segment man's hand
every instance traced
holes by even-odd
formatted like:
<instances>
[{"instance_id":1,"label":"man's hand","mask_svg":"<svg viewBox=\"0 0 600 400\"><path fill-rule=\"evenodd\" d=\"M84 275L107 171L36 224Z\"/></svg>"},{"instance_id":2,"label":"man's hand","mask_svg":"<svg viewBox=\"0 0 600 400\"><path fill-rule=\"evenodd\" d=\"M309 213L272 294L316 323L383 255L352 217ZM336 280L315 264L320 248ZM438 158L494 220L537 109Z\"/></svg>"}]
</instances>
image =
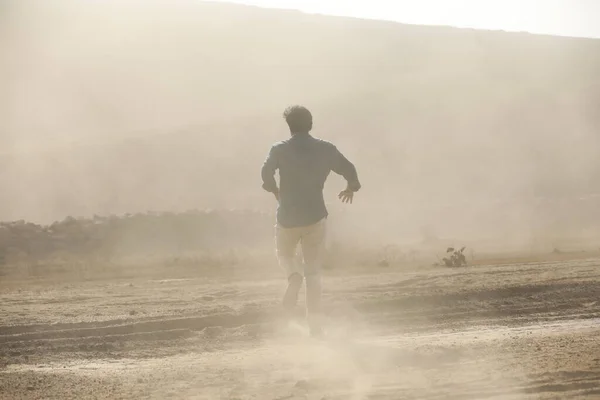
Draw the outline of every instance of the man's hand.
<instances>
[{"instance_id":1,"label":"man's hand","mask_svg":"<svg viewBox=\"0 0 600 400\"><path fill-rule=\"evenodd\" d=\"M349 189L345 189L339 193L338 198L344 203L348 203L352 204L353 201L354 191L353 191Z\"/></svg>"}]
</instances>

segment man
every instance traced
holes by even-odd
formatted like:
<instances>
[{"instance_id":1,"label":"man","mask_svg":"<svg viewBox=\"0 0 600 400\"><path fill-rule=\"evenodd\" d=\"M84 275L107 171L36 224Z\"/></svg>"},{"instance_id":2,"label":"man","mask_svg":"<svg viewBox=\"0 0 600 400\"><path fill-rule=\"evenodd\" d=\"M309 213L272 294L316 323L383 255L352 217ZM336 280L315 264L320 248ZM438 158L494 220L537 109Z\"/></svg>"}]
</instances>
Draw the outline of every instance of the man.
<instances>
[{"instance_id":1,"label":"man","mask_svg":"<svg viewBox=\"0 0 600 400\"><path fill-rule=\"evenodd\" d=\"M338 196L343 203L352 203L354 194L361 187L355 167L333 144L316 138L310 135L313 124L311 112L303 106L296 105L287 108L283 114L291 132L291 138L277 143L272 146L262 168L263 188L267 191L273 193L278 202L276 232L276 244L277 254L280 265L287 273L288 285L283 301L284 309L290 312L294 309L303 280L306 279L306 304L309 327L311 335L320 335L322 331L320 312L321 284L320 273L325 244L326 220L328 215L323 196L324 183L331 171L343 176L347 182L347 187ZM303 266L296 263L296 250L298 243L302 246ZM280 185L278 188L274 175L279 169Z\"/></svg>"}]
</instances>

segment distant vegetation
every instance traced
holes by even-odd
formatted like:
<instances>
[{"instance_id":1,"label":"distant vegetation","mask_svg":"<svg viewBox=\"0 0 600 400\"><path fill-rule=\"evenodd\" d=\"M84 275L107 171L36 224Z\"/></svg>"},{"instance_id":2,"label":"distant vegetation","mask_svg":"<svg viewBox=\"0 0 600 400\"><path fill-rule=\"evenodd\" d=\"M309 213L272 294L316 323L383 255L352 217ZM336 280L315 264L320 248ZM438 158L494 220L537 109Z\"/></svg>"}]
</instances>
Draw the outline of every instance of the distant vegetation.
<instances>
[{"instance_id":1,"label":"distant vegetation","mask_svg":"<svg viewBox=\"0 0 600 400\"><path fill-rule=\"evenodd\" d=\"M86 218L70 218L48 225L41 225L20 221L0 224L0 261L5 264L20 262L46 261L57 258L86 260L93 259L106 261L138 256L154 257L181 256L187 253L197 254L202 251L221 252L237 248L258 247L272 237L272 217L261 213L238 211L219 212L213 211L191 211L182 213L149 213L117 216Z\"/></svg>"}]
</instances>

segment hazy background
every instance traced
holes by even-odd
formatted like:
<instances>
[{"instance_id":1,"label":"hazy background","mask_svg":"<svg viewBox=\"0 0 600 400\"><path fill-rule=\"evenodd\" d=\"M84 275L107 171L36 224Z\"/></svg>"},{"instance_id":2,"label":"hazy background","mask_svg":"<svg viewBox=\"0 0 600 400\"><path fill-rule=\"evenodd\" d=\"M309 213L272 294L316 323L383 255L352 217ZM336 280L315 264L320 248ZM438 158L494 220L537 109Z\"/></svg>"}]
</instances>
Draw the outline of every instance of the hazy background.
<instances>
[{"instance_id":1,"label":"hazy background","mask_svg":"<svg viewBox=\"0 0 600 400\"><path fill-rule=\"evenodd\" d=\"M327 190L334 231L348 240L378 243L421 238L428 230L440 236L527 242L540 235L599 236L600 198L591 196L600 190L600 40L408 25L186 0L168 1L87 1L49 0L36 2L3 1L0 8L0 220L23 219L45 223L66 217L156 210L181 211L194 208L243 209L273 212L275 200L261 189L259 170L271 144L289 135L281 114L287 104L302 103L312 110L315 121L314 135L333 141L356 165L364 187L351 207L339 205L334 194L345 185L339 177L331 178Z\"/></svg>"}]
</instances>

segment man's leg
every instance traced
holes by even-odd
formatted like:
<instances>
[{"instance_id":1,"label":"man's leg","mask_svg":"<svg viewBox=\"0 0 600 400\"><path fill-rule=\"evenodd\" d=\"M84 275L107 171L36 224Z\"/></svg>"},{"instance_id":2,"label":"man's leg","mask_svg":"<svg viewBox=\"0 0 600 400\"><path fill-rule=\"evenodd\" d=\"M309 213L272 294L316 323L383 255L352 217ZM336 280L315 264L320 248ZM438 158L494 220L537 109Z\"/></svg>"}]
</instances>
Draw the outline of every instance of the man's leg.
<instances>
[{"instance_id":1,"label":"man's leg","mask_svg":"<svg viewBox=\"0 0 600 400\"><path fill-rule=\"evenodd\" d=\"M283 298L283 306L287 313L291 315L297 303L299 292L301 288L303 281L303 276L298 273L294 273L288 277L288 285L285 294Z\"/></svg>"},{"instance_id":2,"label":"man's leg","mask_svg":"<svg viewBox=\"0 0 600 400\"><path fill-rule=\"evenodd\" d=\"M288 280L288 286L285 294L283 298L283 305L284 309L288 314L292 312L296 305L299 291L302 285L303 279L302 271L301 267L296 260L296 250L300 237L300 231L296 228L284 228L276 226L276 245L277 255L280 266L284 271Z\"/></svg>"},{"instance_id":3,"label":"man's leg","mask_svg":"<svg viewBox=\"0 0 600 400\"><path fill-rule=\"evenodd\" d=\"M322 329L321 290L321 271L325 248L326 228L326 220L324 219L318 223L309 227L305 228L301 240L302 250L304 258L304 273L306 281L306 296L307 318L312 335L320 335Z\"/></svg>"}]
</instances>

